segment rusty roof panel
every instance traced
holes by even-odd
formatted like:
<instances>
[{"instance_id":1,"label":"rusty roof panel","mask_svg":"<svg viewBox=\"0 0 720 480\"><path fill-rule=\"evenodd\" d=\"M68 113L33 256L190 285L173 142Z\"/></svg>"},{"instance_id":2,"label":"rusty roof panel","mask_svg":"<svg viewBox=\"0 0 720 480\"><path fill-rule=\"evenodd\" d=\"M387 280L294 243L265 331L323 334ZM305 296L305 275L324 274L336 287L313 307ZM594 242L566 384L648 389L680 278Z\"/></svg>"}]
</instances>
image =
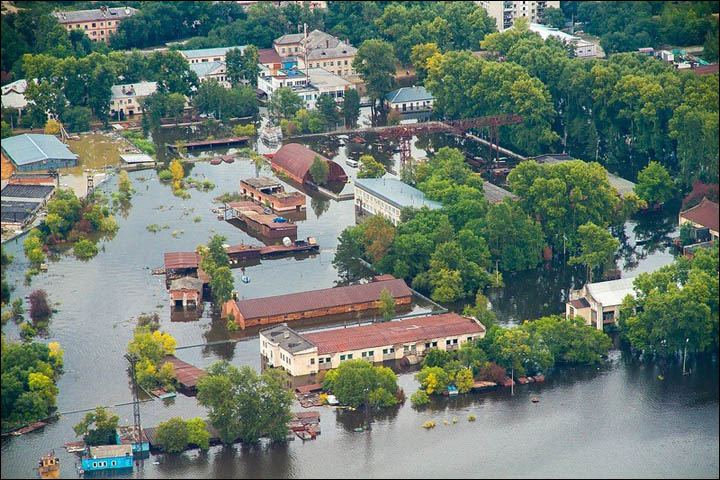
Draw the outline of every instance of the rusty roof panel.
<instances>
[{"instance_id":1,"label":"rusty roof panel","mask_svg":"<svg viewBox=\"0 0 720 480\"><path fill-rule=\"evenodd\" d=\"M304 334L303 337L317 345L319 355L370 348L435 339L458 335L472 335L484 332L485 328L479 323L469 318L453 313L446 313L438 315L416 318L410 318L402 320L356 327L352 327Z\"/></svg>"},{"instance_id":2,"label":"rusty roof panel","mask_svg":"<svg viewBox=\"0 0 720 480\"><path fill-rule=\"evenodd\" d=\"M366 284L317 290L291 294L237 301L236 303L239 311L245 320L270 316L274 316L354 304L379 300L381 291L386 288L394 298L411 296L412 292L402 279L389 280L373 282Z\"/></svg>"},{"instance_id":3,"label":"rusty roof panel","mask_svg":"<svg viewBox=\"0 0 720 480\"><path fill-rule=\"evenodd\" d=\"M165 269L192 268L197 268L200 261L200 256L195 252L172 252L164 254L165 264Z\"/></svg>"}]
</instances>

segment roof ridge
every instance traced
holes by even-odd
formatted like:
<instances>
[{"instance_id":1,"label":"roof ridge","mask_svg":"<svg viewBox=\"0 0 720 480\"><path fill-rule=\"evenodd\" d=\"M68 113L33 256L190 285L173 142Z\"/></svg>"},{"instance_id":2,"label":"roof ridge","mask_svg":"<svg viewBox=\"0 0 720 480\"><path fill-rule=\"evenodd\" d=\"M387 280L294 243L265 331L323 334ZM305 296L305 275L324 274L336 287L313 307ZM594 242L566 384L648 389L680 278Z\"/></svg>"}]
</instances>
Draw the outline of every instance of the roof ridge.
<instances>
[{"instance_id":1,"label":"roof ridge","mask_svg":"<svg viewBox=\"0 0 720 480\"><path fill-rule=\"evenodd\" d=\"M43 155L45 159L46 159L50 158L48 156L42 148L36 144L31 135L34 135L32 134L25 134L29 140L38 150Z\"/></svg>"}]
</instances>

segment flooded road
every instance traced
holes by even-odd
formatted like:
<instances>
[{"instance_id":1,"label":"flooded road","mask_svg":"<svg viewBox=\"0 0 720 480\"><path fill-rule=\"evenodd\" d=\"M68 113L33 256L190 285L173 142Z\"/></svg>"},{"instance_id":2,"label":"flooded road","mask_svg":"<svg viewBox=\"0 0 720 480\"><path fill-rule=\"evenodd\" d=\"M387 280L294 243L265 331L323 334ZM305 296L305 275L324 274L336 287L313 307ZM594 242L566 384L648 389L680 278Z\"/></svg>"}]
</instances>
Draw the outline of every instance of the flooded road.
<instances>
[{"instance_id":1,"label":"flooded road","mask_svg":"<svg viewBox=\"0 0 720 480\"><path fill-rule=\"evenodd\" d=\"M693 365L694 375L682 377L678 364L667 367L661 382L659 366L641 363L614 352L612 361L601 369L566 369L549 376L545 383L518 387L513 398L507 389L450 400L440 399L419 412L407 404L373 416L372 432L353 433L362 420L357 414L321 408L322 434L312 443L296 440L285 445L214 447L206 454L156 455L130 475L137 478L228 477L320 477L491 476L718 477L718 361ZM165 251L190 251L216 233L227 236L227 243L260 243L240 229L215 218L212 199L222 193L238 190L238 179L256 175L256 168L249 161L236 161L232 164L194 163L190 176L217 184L212 192L191 191L190 201L173 197L170 186L161 184L152 169L128 174L137 190L126 217L118 216L119 230L115 238L99 244L100 253L87 263L61 255L27 287L21 283L27 265L20 240L5 245L16 260L7 268L8 278L16 283L15 298L42 287L57 304L46 341L58 341L65 350L65 372L59 381L58 409L62 412L119 404L132 400L123 356L138 314L159 312L162 329L174 336L181 347L230 338L223 321L212 317L208 304L199 319L187 321L171 314L163 278L151 276L150 269L161 266ZM251 282L240 283L241 270L233 269L239 296L249 298L333 287L338 277L332 263L339 233L355 221L353 201L336 202L318 197L308 201L307 219L298 223L298 237L315 236L321 249L315 257L265 260L244 270ZM500 323L507 324L562 311L567 287L583 283L575 270L540 269L505 277L505 287L488 293ZM75 455L65 453L62 444L75 439L72 429L83 414L67 414L54 424L21 437L2 439L2 478L33 477L38 457L54 449L60 458L62 477L75 477ZM617 263L626 277L671 262L672 256L657 238L638 246L658 224L673 232L678 216L671 212L653 218L629 221L625 226L624 257ZM201 368L221 359L258 368L260 361L257 336L234 343L178 350L176 356ZM142 426L152 426L173 416L207 416L194 399L179 395L174 399L142 404ZM418 388L411 373L400 374L400 384L408 395ZM346 166L347 146L338 147L336 159L352 178L357 170ZM123 425L132 422L132 406L113 407ZM10 323L3 328L7 339L17 339L17 327ZM117 180L115 176L99 188L114 192ZM419 426L430 418L439 425L428 432ZM146 229L148 223L167 227L154 234ZM466 421L470 412L478 418L474 423ZM538 405L530 402L532 394L540 397Z\"/></svg>"}]
</instances>

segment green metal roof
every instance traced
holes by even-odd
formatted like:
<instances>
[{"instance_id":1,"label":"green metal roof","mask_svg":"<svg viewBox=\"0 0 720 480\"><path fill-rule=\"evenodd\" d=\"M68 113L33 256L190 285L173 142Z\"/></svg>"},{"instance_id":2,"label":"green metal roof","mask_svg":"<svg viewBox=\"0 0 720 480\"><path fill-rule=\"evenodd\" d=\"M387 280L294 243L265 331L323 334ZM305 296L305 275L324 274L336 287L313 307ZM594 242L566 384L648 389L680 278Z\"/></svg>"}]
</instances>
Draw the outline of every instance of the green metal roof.
<instances>
[{"instance_id":1,"label":"green metal roof","mask_svg":"<svg viewBox=\"0 0 720 480\"><path fill-rule=\"evenodd\" d=\"M25 165L48 159L70 160L74 160L78 157L69 150L67 146L61 142L53 135L37 134L24 134L3 139L1 144L3 152L7 155L9 159L17 165Z\"/></svg>"}]
</instances>

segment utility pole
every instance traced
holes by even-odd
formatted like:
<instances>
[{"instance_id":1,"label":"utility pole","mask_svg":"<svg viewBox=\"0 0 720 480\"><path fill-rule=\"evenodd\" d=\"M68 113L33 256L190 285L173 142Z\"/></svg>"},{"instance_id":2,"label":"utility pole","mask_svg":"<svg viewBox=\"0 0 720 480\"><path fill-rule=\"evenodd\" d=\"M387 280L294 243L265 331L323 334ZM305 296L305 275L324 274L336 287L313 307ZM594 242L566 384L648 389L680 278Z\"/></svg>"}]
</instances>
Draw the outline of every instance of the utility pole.
<instances>
[{"instance_id":1,"label":"utility pole","mask_svg":"<svg viewBox=\"0 0 720 480\"><path fill-rule=\"evenodd\" d=\"M499 284L499 259L497 259L496 262L496 286L500 285Z\"/></svg>"},{"instance_id":2,"label":"utility pole","mask_svg":"<svg viewBox=\"0 0 720 480\"><path fill-rule=\"evenodd\" d=\"M511 371L511 396L514 396L514 368L512 368Z\"/></svg>"},{"instance_id":3,"label":"utility pole","mask_svg":"<svg viewBox=\"0 0 720 480\"><path fill-rule=\"evenodd\" d=\"M684 348L683 363L683 367L682 371L683 375L687 375L689 372L686 371L686 359L687 349L687 345L689 341L689 338L686 338L686 343Z\"/></svg>"},{"instance_id":4,"label":"utility pole","mask_svg":"<svg viewBox=\"0 0 720 480\"><path fill-rule=\"evenodd\" d=\"M139 442L140 464L141 466L143 462L143 451L142 453L143 437L141 428L140 407L138 396L138 387L136 373L136 365L140 358L135 354L125 354L124 357L129 362L133 385L133 423L135 439Z\"/></svg>"},{"instance_id":5,"label":"utility pole","mask_svg":"<svg viewBox=\"0 0 720 480\"><path fill-rule=\"evenodd\" d=\"M307 50L307 25L305 22L303 25L304 38L303 41L303 50L305 67L306 79L306 85L309 85L310 81L309 74L309 70Z\"/></svg>"}]
</instances>

